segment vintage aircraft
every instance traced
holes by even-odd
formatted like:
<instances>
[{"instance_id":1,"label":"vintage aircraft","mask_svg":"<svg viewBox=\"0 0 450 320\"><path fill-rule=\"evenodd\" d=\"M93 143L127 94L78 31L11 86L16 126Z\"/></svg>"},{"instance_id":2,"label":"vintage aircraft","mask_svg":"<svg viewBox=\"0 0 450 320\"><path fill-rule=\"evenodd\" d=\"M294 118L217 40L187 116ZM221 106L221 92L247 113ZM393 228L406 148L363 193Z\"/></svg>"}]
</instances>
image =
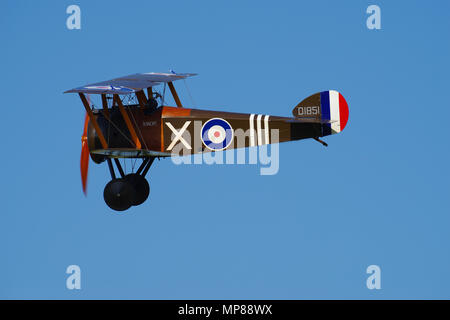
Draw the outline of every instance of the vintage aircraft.
<instances>
[{"instance_id":1,"label":"vintage aircraft","mask_svg":"<svg viewBox=\"0 0 450 320\"><path fill-rule=\"evenodd\" d=\"M145 177L155 158L174 156L173 151L178 145L192 154L253 146L311 138L327 146L319 137L338 133L344 129L347 123L349 114L347 102L339 92L333 90L316 93L300 102L293 110L293 117L286 117L202 110L183 108L172 81L188 78L196 74L173 73L149 73L135 74L87 85L69 90L64 93L78 93L87 112L82 137L81 165L82 187L86 195L89 155L95 163L107 162L112 179L105 187L103 196L107 205L114 210L121 211L141 204L148 198L150 187ZM141 158L142 162L136 172L125 173L118 158ZM177 107L165 106L164 95L152 88L163 84L169 88ZM97 109L90 103L90 94L100 94L102 107ZM113 160L121 177L117 178L113 165ZM275 129L277 133L276 140L270 135Z\"/></svg>"}]
</instances>

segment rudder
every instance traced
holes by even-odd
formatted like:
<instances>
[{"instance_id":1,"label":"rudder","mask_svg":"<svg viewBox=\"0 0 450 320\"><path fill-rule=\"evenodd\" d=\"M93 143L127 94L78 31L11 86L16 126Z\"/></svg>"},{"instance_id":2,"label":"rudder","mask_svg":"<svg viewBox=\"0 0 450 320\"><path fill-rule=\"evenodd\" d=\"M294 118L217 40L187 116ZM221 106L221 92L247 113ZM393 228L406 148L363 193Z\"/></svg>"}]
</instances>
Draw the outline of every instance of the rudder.
<instances>
[{"instance_id":1,"label":"rudder","mask_svg":"<svg viewBox=\"0 0 450 320\"><path fill-rule=\"evenodd\" d=\"M348 121L349 111L347 102L341 94L334 90L330 90L317 93L310 96L299 103L292 111L294 118L303 119L315 122L322 122L322 136L330 135L341 132L345 127Z\"/></svg>"}]
</instances>

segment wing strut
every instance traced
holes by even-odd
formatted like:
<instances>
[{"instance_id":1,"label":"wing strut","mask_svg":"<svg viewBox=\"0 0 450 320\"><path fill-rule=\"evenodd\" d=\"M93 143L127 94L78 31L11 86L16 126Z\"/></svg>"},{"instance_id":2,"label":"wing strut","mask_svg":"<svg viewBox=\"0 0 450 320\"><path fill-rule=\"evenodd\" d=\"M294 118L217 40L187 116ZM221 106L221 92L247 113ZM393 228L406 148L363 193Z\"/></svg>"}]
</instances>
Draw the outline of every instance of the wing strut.
<instances>
[{"instance_id":1,"label":"wing strut","mask_svg":"<svg viewBox=\"0 0 450 320\"><path fill-rule=\"evenodd\" d=\"M86 98L84 94L80 92L79 95L85 108L90 120L94 126L95 129L98 137L99 137L103 149L108 149L108 145L98 124L94 115Z\"/></svg>"},{"instance_id":2,"label":"wing strut","mask_svg":"<svg viewBox=\"0 0 450 320\"><path fill-rule=\"evenodd\" d=\"M106 94L101 94L102 104L103 110L105 117L109 118L109 113L107 99Z\"/></svg>"},{"instance_id":3,"label":"wing strut","mask_svg":"<svg viewBox=\"0 0 450 320\"><path fill-rule=\"evenodd\" d=\"M135 93L139 103L141 110L144 110L147 103L147 99L143 90L139 90L141 91L136 91L136 93Z\"/></svg>"},{"instance_id":4,"label":"wing strut","mask_svg":"<svg viewBox=\"0 0 450 320\"><path fill-rule=\"evenodd\" d=\"M152 99L153 96L153 92L152 87L148 87L147 90L147 95L149 100Z\"/></svg>"},{"instance_id":5,"label":"wing strut","mask_svg":"<svg viewBox=\"0 0 450 320\"><path fill-rule=\"evenodd\" d=\"M173 97L177 105L177 107L181 108L183 107L179 98L172 82L168 82L168 85L172 94Z\"/></svg>"},{"instance_id":6,"label":"wing strut","mask_svg":"<svg viewBox=\"0 0 450 320\"><path fill-rule=\"evenodd\" d=\"M114 94L114 100L117 104L122 115L129 130L133 141L137 149L141 149L141 143L130 120L126 111L118 95L119 94Z\"/></svg>"}]
</instances>

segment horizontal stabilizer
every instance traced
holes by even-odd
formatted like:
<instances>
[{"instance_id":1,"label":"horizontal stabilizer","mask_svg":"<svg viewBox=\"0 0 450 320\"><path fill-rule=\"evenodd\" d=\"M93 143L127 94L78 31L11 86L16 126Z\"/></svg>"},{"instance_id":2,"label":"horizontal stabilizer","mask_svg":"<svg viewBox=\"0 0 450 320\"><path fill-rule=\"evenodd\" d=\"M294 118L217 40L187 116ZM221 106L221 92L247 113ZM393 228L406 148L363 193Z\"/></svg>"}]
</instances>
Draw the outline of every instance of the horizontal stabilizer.
<instances>
[{"instance_id":1,"label":"horizontal stabilizer","mask_svg":"<svg viewBox=\"0 0 450 320\"><path fill-rule=\"evenodd\" d=\"M334 123L339 121L337 120L318 119L310 118L299 118L295 119L289 120L286 122L297 123L316 123L325 124L329 124Z\"/></svg>"}]
</instances>

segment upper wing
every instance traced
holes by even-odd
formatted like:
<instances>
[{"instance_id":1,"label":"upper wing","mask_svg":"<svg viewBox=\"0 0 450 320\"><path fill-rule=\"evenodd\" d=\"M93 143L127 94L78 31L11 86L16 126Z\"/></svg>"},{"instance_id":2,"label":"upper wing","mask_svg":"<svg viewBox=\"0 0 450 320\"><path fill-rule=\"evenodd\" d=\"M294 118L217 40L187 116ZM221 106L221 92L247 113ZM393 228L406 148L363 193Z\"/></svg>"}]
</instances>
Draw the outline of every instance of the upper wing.
<instances>
[{"instance_id":1,"label":"upper wing","mask_svg":"<svg viewBox=\"0 0 450 320\"><path fill-rule=\"evenodd\" d=\"M143 73L139 74L135 74L104 81L86 85L84 86L75 88L64 92L65 93L77 93L102 94L127 94L136 92L146 88L155 86L161 83L170 82L177 80L184 79L188 77L196 75L192 73L179 73L175 74L169 73Z\"/></svg>"}]
</instances>

